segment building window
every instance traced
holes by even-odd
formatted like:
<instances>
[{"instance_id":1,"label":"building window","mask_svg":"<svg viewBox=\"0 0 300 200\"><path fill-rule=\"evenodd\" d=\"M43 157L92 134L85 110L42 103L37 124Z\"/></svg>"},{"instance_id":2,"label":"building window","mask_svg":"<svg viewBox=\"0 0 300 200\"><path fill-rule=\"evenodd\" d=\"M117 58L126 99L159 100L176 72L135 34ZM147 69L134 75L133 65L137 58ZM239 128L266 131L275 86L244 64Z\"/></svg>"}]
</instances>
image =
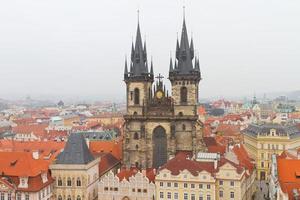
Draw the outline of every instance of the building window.
<instances>
[{"instance_id":1,"label":"building window","mask_svg":"<svg viewBox=\"0 0 300 200\"><path fill-rule=\"evenodd\" d=\"M67 180L67 186L72 186L71 178L69 177Z\"/></svg>"},{"instance_id":2,"label":"building window","mask_svg":"<svg viewBox=\"0 0 300 200\"><path fill-rule=\"evenodd\" d=\"M59 176L57 184L58 186L62 186L62 180Z\"/></svg>"},{"instance_id":3,"label":"building window","mask_svg":"<svg viewBox=\"0 0 300 200\"><path fill-rule=\"evenodd\" d=\"M167 184L167 187L171 187L171 183L169 181Z\"/></svg>"},{"instance_id":4,"label":"building window","mask_svg":"<svg viewBox=\"0 0 300 200\"><path fill-rule=\"evenodd\" d=\"M139 104L139 100L140 96L139 98L140 94L139 95L139 90L140 89L136 88L134 90L134 104L138 105Z\"/></svg>"},{"instance_id":5,"label":"building window","mask_svg":"<svg viewBox=\"0 0 300 200\"><path fill-rule=\"evenodd\" d=\"M29 194L25 194L25 200L29 200Z\"/></svg>"},{"instance_id":6,"label":"building window","mask_svg":"<svg viewBox=\"0 0 300 200\"><path fill-rule=\"evenodd\" d=\"M81 186L81 182L80 178L77 178L76 184L79 188Z\"/></svg>"},{"instance_id":7,"label":"building window","mask_svg":"<svg viewBox=\"0 0 300 200\"><path fill-rule=\"evenodd\" d=\"M185 124L182 124L182 130L185 131L186 129L186 128Z\"/></svg>"},{"instance_id":8,"label":"building window","mask_svg":"<svg viewBox=\"0 0 300 200\"><path fill-rule=\"evenodd\" d=\"M147 193L147 189L143 189L143 192L146 193Z\"/></svg>"},{"instance_id":9,"label":"building window","mask_svg":"<svg viewBox=\"0 0 300 200\"><path fill-rule=\"evenodd\" d=\"M234 198L234 192L230 192L230 198Z\"/></svg>"},{"instance_id":10,"label":"building window","mask_svg":"<svg viewBox=\"0 0 300 200\"><path fill-rule=\"evenodd\" d=\"M21 194L19 193L17 193L17 200L21 200Z\"/></svg>"},{"instance_id":11,"label":"building window","mask_svg":"<svg viewBox=\"0 0 300 200\"><path fill-rule=\"evenodd\" d=\"M203 195L201 193L199 196L199 200L203 200Z\"/></svg>"},{"instance_id":12,"label":"building window","mask_svg":"<svg viewBox=\"0 0 300 200\"><path fill-rule=\"evenodd\" d=\"M171 192L168 192L167 195L167 199L171 199Z\"/></svg>"},{"instance_id":13,"label":"building window","mask_svg":"<svg viewBox=\"0 0 300 200\"><path fill-rule=\"evenodd\" d=\"M184 193L184 200L188 200L188 193Z\"/></svg>"},{"instance_id":14,"label":"building window","mask_svg":"<svg viewBox=\"0 0 300 200\"><path fill-rule=\"evenodd\" d=\"M4 193L1 193L1 198L0 199L3 200L4 200Z\"/></svg>"},{"instance_id":15,"label":"building window","mask_svg":"<svg viewBox=\"0 0 300 200\"><path fill-rule=\"evenodd\" d=\"M188 184L186 183L184 183L184 188L187 188L188 186Z\"/></svg>"},{"instance_id":16,"label":"building window","mask_svg":"<svg viewBox=\"0 0 300 200\"><path fill-rule=\"evenodd\" d=\"M211 195L207 195L207 200L211 200Z\"/></svg>"},{"instance_id":17,"label":"building window","mask_svg":"<svg viewBox=\"0 0 300 200\"><path fill-rule=\"evenodd\" d=\"M58 197L58 200L62 200L62 196L60 194Z\"/></svg>"},{"instance_id":18,"label":"building window","mask_svg":"<svg viewBox=\"0 0 300 200\"><path fill-rule=\"evenodd\" d=\"M160 182L160 187L163 187L163 182Z\"/></svg>"},{"instance_id":19,"label":"building window","mask_svg":"<svg viewBox=\"0 0 300 200\"><path fill-rule=\"evenodd\" d=\"M136 131L134 134L134 139L137 140L139 139L139 135Z\"/></svg>"},{"instance_id":20,"label":"building window","mask_svg":"<svg viewBox=\"0 0 300 200\"><path fill-rule=\"evenodd\" d=\"M182 87L180 90L180 97L181 103L187 103L187 92L188 92L186 87Z\"/></svg>"},{"instance_id":21,"label":"building window","mask_svg":"<svg viewBox=\"0 0 300 200\"><path fill-rule=\"evenodd\" d=\"M223 180L219 180L219 185L223 185Z\"/></svg>"},{"instance_id":22,"label":"building window","mask_svg":"<svg viewBox=\"0 0 300 200\"><path fill-rule=\"evenodd\" d=\"M160 198L163 199L164 197L164 193L162 192L160 192Z\"/></svg>"},{"instance_id":23,"label":"building window","mask_svg":"<svg viewBox=\"0 0 300 200\"><path fill-rule=\"evenodd\" d=\"M199 189L202 189L203 188L203 184L199 184Z\"/></svg>"},{"instance_id":24,"label":"building window","mask_svg":"<svg viewBox=\"0 0 300 200\"><path fill-rule=\"evenodd\" d=\"M176 187L178 187L178 183L174 183L174 187L178 188Z\"/></svg>"},{"instance_id":25,"label":"building window","mask_svg":"<svg viewBox=\"0 0 300 200\"><path fill-rule=\"evenodd\" d=\"M11 193L8 193L8 200L11 200Z\"/></svg>"},{"instance_id":26,"label":"building window","mask_svg":"<svg viewBox=\"0 0 300 200\"><path fill-rule=\"evenodd\" d=\"M264 162L261 162L261 167L264 168Z\"/></svg>"},{"instance_id":27,"label":"building window","mask_svg":"<svg viewBox=\"0 0 300 200\"><path fill-rule=\"evenodd\" d=\"M81 196L78 195L77 198L77 200L81 200Z\"/></svg>"},{"instance_id":28,"label":"building window","mask_svg":"<svg viewBox=\"0 0 300 200\"><path fill-rule=\"evenodd\" d=\"M234 186L234 181L230 181L230 186Z\"/></svg>"},{"instance_id":29,"label":"building window","mask_svg":"<svg viewBox=\"0 0 300 200\"><path fill-rule=\"evenodd\" d=\"M191 188L195 188L195 184L191 184Z\"/></svg>"},{"instance_id":30,"label":"building window","mask_svg":"<svg viewBox=\"0 0 300 200\"><path fill-rule=\"evenodd\" d=\"M191 194L191 200L195 200L195 194Z\"/></svg>"},{"instance_id":31,"label":"building window","mask_svg":"<svg viewBox=\"0 0 300 200\"><path fill-rule=\"evenodd\" d=\"M208 185L207 183L207 189L210 189L211 188L209 183Z\"/></svg>"},{"instance_id":32,"label":"building window","mask_svg":"<svg viewBox=\"0 0 300 200\"><path fill-rule=\"evenodd\" d=\"M219 197L223 197L223 191L219 191Z\"/></svg>"},{"instance_id":33,"label":"building window","mask_svg":"<svg viewBox=\"0 0 300 200\"><path fill-rule=\"evenodd\" d=\"M176 191L174 194L174 199L178 199L178 193Z\"/></svg>"},{"instance_id":34,"label":"building window","mask_svg":"<svg viewBox=\"0 0 300 200\"><path fill-rule=\"evenodd\" d=\"M261 159L264 159L264 153L261 153Z\"/></svg>"},{"instance_id":35,"label":"building window","mask_svg":"<svg viewBox=\"0 0 300 200\"><path fill-rule=\"evenodd\" d=\"M68 194L67 200L71 200L71 196L69 195Z\"/></svg>"}]
</instances>

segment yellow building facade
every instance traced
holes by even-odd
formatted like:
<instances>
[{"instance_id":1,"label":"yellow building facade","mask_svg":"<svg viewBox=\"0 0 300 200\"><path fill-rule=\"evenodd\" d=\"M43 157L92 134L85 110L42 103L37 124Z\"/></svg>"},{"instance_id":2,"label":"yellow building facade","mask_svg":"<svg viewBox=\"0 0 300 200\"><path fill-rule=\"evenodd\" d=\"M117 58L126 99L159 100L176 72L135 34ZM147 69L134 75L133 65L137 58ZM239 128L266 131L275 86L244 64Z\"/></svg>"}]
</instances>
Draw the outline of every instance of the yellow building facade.
<instances>
[{"instance_id":1,"label":"yellow building facade","mask_svg":"<svg viewBox=\"0 0 300 200\"><path fill-rule=\"evenodd\" d=\"M218 160L212 159L200 160L198 159L194 160L178 154L176 157L172 159L165 165L159 171L155 178L156 190L156 199L159 200L163 199L198 200L228 200L226 199L246 200L251 199L256 189L254 182L256 174L255 171L250 172L240 165L229 160L221 156ZM209 153L204 153L209 156Z\"/></svg>"},{"instance_id":2,"label":"yellow building facade","mask_svg":"<svg viewBox=\"0 0 300 200\"><path fill-rule=\"evenodd\" d=\"M263 125L250 125L243 131L244 139L245 146L250 156L255 159L257 171L257 178L260 180L269 180L269 177L271 165L271 155L274 154L280 155L284 150L300 148L300 132L299 127L294 125L288 126L284 126L276 124L265 124Z\"/></svg>"}]
</instances>

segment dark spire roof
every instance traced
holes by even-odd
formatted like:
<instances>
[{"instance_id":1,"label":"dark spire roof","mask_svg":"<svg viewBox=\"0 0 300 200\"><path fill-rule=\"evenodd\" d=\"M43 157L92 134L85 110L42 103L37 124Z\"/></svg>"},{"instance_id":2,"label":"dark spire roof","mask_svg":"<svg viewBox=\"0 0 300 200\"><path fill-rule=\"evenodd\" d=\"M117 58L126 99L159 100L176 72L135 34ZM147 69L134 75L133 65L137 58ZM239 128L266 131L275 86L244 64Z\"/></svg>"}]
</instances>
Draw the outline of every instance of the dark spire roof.
<instances>
[{"instance_id":1,"label":"dark spire roof","mask_svg":"<svg viewBox=\"0 0 300 200\"><path fill-rule=\"evenodd\" d=\"M56 162L58 164L86 164L94 160L94 158L91 153L82 134L76 133L72 133L69 137L64 149L58 156Z\"/></svg>"},{"instance_id":2,"label":"dark spire roof","mask_svg":"<svg viewBox=\"0 0 300 200\"><path fill-rule=\"evenodd\" d=\"M179 42L177 37L176 46L176 53L175 66L173 70L170 65L169 76L170 80L172 80L175 78L186 78L190 79L191 78L196 80L200 80L200 66L198 71L197 60L194 61L194 66L193 63L194 55L194 43L192 38L190 42L189 41L187 31L186 22L184 16L181 34L180 42Z\"/></svg>"},{"instance_id":3,"label":"dark spire roof","mask_svg":"<svg viewBox=\"0 0 300 200\"><path fill-rule=\"evenodd\" d=\"M147 55L146 42L143 43L141 35L140 26L139 22L138 21L137 28L135 44L132 44L131 51L130 72L129 76L125 79L125 81L130 80L150 80L152 79L148 67Z\"/></svg>"},{"instance_id":4,"label":"dark spire roof","mask_svg":"<svg viewBox=\"0 0 300 200\"><path fill-rule=\"evenodd\" d=\"M169 70L170 72L173 71L173 67L172 58L170 56L170 61Z\"/></svg>"},{"instance_id":5,"label":"dark spire roof","mask_svg":"<svg viewBox=\"0 0 300 200\"><path fill-rule=\"evenodd\" d=\"M128 78L128 70L127 61L127 57L125 57L125 62L124 75L124 79Z\"/></svg>"}]
</instances>

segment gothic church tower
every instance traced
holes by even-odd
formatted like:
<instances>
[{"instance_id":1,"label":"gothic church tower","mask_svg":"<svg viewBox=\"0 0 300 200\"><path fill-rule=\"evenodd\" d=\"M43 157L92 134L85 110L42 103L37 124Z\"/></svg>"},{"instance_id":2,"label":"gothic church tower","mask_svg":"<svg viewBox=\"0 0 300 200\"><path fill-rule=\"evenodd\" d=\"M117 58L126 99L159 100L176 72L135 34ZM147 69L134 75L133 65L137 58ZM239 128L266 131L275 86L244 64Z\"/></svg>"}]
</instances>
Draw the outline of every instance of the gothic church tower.
<instances>
[{"instance_id":1,"label":"gothic church tower","mask_svg":"<svg viewBox=\"0 0 300 200\"><path fill-rule=\"evenodd\" d=\"M146 43L142 43L139 23L138 25L135 44L132 44L130 67L129 71L127 61L125 61L124 80L126 84L127 100L127 112L124 116L123 164L129 167L134 166L145 168L153 167L157 168L165 163L179 151L187 151L195 155L199 150L203 150L202 135L202 125L198 118L197 112L198 94L198 84L201 79L199 63L198 59L194 58L194 53L193 40L189 44L186 26L184 19L180 44L177 40L175 67L170 59L170 67L169 76L172 86L172 96L169 95L163 82L163 77L159 74L154 85L153 65L151 61L151 68L149 72L147 58Z\"/></svg>"}]
</instances>

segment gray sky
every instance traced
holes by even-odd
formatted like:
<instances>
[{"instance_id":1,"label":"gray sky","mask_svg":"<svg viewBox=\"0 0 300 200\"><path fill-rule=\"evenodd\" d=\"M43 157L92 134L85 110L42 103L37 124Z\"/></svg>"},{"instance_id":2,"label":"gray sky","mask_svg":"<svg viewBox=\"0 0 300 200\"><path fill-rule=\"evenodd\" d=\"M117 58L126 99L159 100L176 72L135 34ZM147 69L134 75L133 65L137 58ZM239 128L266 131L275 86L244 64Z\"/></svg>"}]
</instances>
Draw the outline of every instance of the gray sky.
<instances>
[{"instance_id":1,"label":"gray sky","mask_svg":"<svg viewBox=\"0 0 300 200\"><path fill-rule=\"evenodd\" d=\"M195 47L199 54L203 79L200 84L200 97L219 97L253 95L266 92L287 91L299 89L300 81L299 75L300 71L300 0L253 0L249 1L233 0L191 0L187 1L171 0L109 0L105 1L97 0L2 0L0 4L0 98L23 98L27 95L34 97L63 97L105 99L122 98L125 94L125 85L122 81L125 54L129 55L132 39L136 32L137 16L137 9L140 8L140 21L142 34L146 36L149 60L153 56L155 74L160 72L167 77L170 51L174 54L177 31L181 30L183 12L182 7L185 3L187 25L189 36L193 35Z\"/></svg>"}]
</instances>

